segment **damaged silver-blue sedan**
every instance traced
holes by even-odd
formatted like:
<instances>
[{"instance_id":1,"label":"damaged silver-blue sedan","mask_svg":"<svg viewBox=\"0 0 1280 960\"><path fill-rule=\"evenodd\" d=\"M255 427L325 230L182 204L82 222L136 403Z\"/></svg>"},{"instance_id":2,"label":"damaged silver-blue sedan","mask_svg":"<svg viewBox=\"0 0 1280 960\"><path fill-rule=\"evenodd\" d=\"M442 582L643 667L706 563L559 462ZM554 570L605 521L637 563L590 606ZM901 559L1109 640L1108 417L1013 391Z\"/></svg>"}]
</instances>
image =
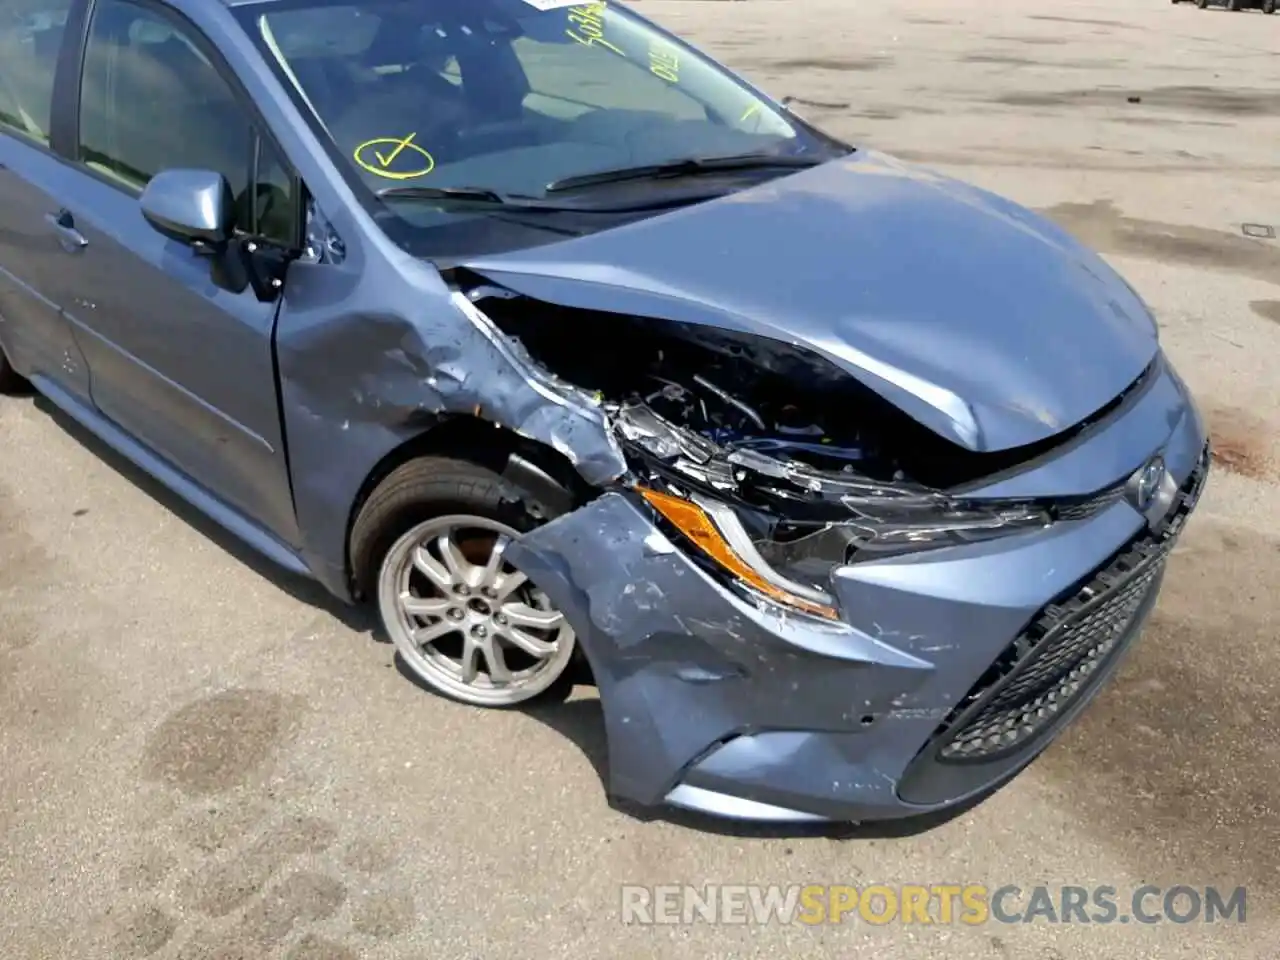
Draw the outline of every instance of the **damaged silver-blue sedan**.
<instances>
[{"instance_id":1,"label":"damaged silver-blue sedan","mask_svg":"<svg viewBox=\"0 0 1280 960\"><path fill-rule=\"evenodd\" d=\"M756 820L863 820L939 812L970 804L1015 776L1085 705L1114 670L1156 601L1166 560L1198 497L1208 469L1206 434L1186 388L1163 355L1148 307L1105 263L1048 222L991 194L840 142L622 4L520 0L21 0L0 28L0 382L33 385L69 415L280 566L316 579L342 600L370 602L407 666L426 686L470 705L508 708L559 692L588 666L602 700L614 797Z\"/></svg>"}]
</instances>

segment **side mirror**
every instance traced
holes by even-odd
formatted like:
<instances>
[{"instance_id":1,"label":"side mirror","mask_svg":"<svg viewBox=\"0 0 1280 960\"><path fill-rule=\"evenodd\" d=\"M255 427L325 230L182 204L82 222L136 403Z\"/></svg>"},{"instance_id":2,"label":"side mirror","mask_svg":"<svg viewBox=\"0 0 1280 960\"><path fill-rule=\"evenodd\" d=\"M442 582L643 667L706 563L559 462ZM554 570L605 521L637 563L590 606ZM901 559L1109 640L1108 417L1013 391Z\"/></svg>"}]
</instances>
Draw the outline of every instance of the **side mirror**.
<instances>
[{"instance_id":1,"label":"side mirror","mask_svg":"<svg viewBox=\"0 0 1280 960\"><path fill-rule=\"evenodd\" d=\"M213 247L223 247L232 237L235 216L234 199L229 183L221 173L208 170L170 169L157 174L149 181L140 198L141 210L148 223L161 234L180 243Z\"/></svg>"}]
</instances>

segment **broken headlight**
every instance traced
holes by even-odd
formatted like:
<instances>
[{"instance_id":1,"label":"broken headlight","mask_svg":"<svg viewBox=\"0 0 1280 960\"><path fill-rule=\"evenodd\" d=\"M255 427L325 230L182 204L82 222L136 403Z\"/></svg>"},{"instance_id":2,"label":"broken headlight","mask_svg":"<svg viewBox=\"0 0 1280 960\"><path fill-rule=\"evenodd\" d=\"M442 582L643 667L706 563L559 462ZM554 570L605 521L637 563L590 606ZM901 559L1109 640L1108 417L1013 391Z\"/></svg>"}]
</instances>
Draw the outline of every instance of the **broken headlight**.
<instances>
[{"instance_id":1,"label":"broken headlight","mask_svg":"<svg viewBox=\"0 0 1280 960\"><path fill-rule=\"evenodd\" d=\"M835 568L863 560L984 541L1042 528L1053 522L1048 511L1033 502L960 502L933 495L847 496L840 498L852 519L821 523L792 523L696 494L685 496L638 486L642 497L708 558L743 585L781 604L829 619L840 618L828 586Z\"/></svg>"},{"instance_id":2,"label":"broken headlight","mask_svg":"<svg viewBox=\"0 0 1280 960\"><path fill-rule=\"evenodd\" d=\"M712 499L695 495L687 498L641 486L636 490L663 518L723 571L745 586L783 605L831 620L840 619L832 596L820 587L791 579L772 567L760 552L735 509Z\"/></svg>"},{"instance_id":3,"label":"broken headlight","mask_svg":"<svg viewBox=\"0 0 1280 960\"><path fill-rule=\"evenodd\" d=\"M846 561L853 562L856 553L880 556L923 549L969 544L1045 527L1053 521L1049 511L1036 503L1024 501L970 501L956 500L940 495L920 495L907 493L901 496L873 497L847 495L839 498L854 518L839 525L851 537Z\"/></svg>"},{"instance_id":4,"label":"broken headlight","mask_svg":"<svg viewBox=\"0 0 1280 960\"><path fill-rule=\"evenodd\" d=\"M875 501L859 498L856 503L845 497L844 504L855 515L852 520L817 524L776 524L767 539L756 542L761 556L781 575L807 582L826 582L835 567L914 552L976 543L1043 528L1052 522L1048 511L1033 503L963 504L929 498L904 498Z\"/></svg>"}]
</instances>

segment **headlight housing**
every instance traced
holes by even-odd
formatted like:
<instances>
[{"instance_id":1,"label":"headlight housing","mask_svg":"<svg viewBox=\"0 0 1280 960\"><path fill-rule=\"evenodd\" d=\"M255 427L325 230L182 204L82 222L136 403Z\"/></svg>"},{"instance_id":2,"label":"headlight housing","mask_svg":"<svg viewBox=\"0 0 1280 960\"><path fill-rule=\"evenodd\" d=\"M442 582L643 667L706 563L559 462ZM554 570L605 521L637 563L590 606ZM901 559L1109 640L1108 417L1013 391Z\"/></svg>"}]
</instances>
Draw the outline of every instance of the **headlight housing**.
<instances>
[{"instance_id":1,"label":"headlight housing","mask_svg":"<svg viewBox=\"0 0 1280 960\"><path fill-rule=\"evenodd\" d=\"M790 579L772 567L759 551L733 508L709 498L694 495L687 498L638 485L637 491L660 515L721 569L752 590L786 606L830 620L840 619L832 597L826 590Z\"/></svg>"},{"instance_id":2,"label":"headlight housing","mask_svg":"<svg viewBox=\"0 0 1280 960\"><path fill-rule=\"evenodd\" d=\"M840 501L853 515L853 519L840 525L852 534L850 544L858 552L877 556L914 550L979 542L1048 526L1053 518L1045 507L1029 501L966 501L937 496L905 494L900 496L843 496Z\"/></svg>"},{"instance_id":3,"label":"headlight housing","mask_svg":"<svg viewBox=\"0 0 1280 960\"><path fill-rule=\"evenodd\" d=\"M922 550L973 543L1043 528L1054 521L1048 510L1032 502L1003 501L996 503L952 501L942 497L906 493L898 496L883 490L876 496L842 496L841 501L850 512L851 519L824 523L792 523L696 493L685 495L637 485L639 495L709 560L744 587L792 609L831 620L841 619L834 597L827 587L834 569L852 563Z\"/></svg>"}]
</instances>

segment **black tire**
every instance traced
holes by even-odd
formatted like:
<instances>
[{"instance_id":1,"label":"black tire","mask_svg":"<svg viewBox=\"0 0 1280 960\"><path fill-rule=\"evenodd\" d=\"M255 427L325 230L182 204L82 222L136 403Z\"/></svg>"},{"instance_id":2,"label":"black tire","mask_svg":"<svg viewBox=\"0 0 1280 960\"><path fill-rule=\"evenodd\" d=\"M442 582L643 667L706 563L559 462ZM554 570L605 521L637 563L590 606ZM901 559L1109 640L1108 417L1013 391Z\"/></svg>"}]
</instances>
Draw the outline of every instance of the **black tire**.
<instances>
[{"instance_id":1,"label":"black tire","mask_svg":"<svg viewBox=\"0 0 1280 960\"><path fill-rule=\"evenodd\" d=\"M377 607L378 579L383 562L398 540L417 525L437 517L464 514L495 521L524 534L560 515L554 506L539 498L536 494L486 468L467 461L440 457L421 457L402 464L381 481L364 502L353 524L350 539L351 571L360 598ZM581 650L575 646L573 661L548 689L511 707L565 700L581 672ZM434 691L456 700L461 699L433 686ZM509 705L486 705L500 709Z\"/></svg>"},{"instance_id":2,"label":"black tire","mask_svg":"<svg viewBox=\"0 0 1280 960\"><path fill-rule=\"evenodd\" d=\"M15 371L4 352L3 347L0 345L0 394L24 393L30 389L30 384Z\"/></svg>"},{"instance_id":3,"label":"black tire","mask_svg":"<svg viewBox=\"0 0 1280 960\"><path fill-rule=\"evenodd\" d=\"M1196 5L1199 9L1203 9L1207 8L1209 0L1195 0Z\"/></svg>"},{"instance_id":4,"label":"black tire","mask_svg":"<svg viewBox=\"0 0 1280 960\"><path fill-rule=\"evenodd\" d=\"M1241 0L1227 0L1226 9L1230 12L1239 12L1241 9Z\"/></svg>"},{"instance_id":5,"label":"black tire","mask_svg":"<svg viewBox=\"0 0 1280 960\"><path fill-rule=\"evenodd\" d=\"M1270 15L1274 14L1277 8L1277 0L1263 0L1261 7L1262 12L1265 14Z\"/></svg>"}]
</instances>

